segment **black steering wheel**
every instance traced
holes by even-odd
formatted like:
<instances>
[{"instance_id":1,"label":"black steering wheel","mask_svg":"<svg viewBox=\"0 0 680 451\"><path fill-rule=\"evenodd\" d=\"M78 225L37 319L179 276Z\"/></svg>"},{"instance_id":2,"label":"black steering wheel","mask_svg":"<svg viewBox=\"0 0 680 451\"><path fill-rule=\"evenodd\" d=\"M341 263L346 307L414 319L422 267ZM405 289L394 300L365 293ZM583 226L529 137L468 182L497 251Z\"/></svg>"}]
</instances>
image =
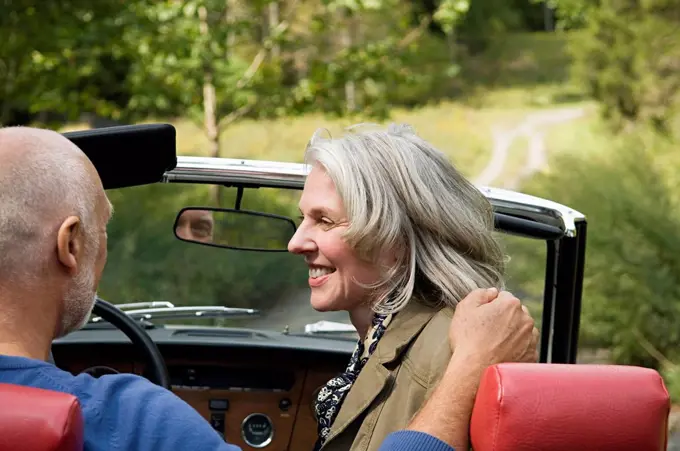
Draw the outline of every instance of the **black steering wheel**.
<instances>
[{"instance_id":1,"label":"black steering wheel","mask_svg":"<svg viewBox=\"0 0 680 451\"><path fill-rule=\"evenodd\" d=\"M170 379L165 361L157 346L147 333L138 323L112 304L97 297L93 310L93 314L100 317L117 328L127 336L132 342L136 346L141 349L147 361L148 367L149 380L153 383L170 390Z\"/></svg>"}]
</instances>

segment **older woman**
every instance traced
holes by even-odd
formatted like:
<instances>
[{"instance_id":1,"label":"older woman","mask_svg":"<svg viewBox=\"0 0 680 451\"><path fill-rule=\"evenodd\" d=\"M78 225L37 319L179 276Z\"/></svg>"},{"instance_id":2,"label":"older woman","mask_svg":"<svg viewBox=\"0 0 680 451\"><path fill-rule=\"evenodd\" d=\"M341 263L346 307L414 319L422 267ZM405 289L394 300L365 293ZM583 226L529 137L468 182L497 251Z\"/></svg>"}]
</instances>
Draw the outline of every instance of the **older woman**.
<instances>
[{"instance_id":1,"label":"older woman","mask_svg":"<svg viewBox=\"0 0 680 451\"><path fill-rule=\"evenodd\" d=\"M312 307L319 311L346 310L360 337L345 372L330 380L320 391L315 405L319 437L315 449L332 450L375 451L388 434L406 426L432 391L449 362L451 351L447 341L448 328L455 305L475 288L495 287L503 289L504 255L492 234L493 218L491 205L481 193L455 169L444 154L416 135L409 126L391 125L385 130L363 130L355 128L340 139L322 138L315 134L307 149L306 160L311 166L299 204L303 222L289 244L290 252L302 255L309 267Z\"/></svg>"}]
</instances>

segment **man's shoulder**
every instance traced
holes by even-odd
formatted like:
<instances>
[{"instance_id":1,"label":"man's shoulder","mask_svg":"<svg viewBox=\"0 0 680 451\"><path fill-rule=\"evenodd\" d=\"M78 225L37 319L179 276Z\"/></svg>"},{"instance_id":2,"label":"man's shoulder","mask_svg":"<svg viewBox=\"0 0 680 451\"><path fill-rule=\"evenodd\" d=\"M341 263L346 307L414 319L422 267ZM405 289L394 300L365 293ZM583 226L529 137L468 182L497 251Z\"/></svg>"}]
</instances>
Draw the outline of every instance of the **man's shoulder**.
<instances>
[{"instance_id":1,"label":"man's shoulder","mask_svg":"<svg viewBox=\"0 0 680 451\"><path fill-rule=\"evenodd\" d=\"M54 385L53 389L71 393L78 398L87 422L90 417L117 417L123 422L137 415L148 415L158 411L191 408L171 392L138 375L126 373L107 375L96 378L88 374L82 373L75 376L58 370L53 372L42 368L41 372L45 378L54 380Z\"/></svg>"},{"instance_id":2,"label":"man's shoulder","mask_svg":"<svg viewBox=\"0 0 680 451\"><path fill-rule=\"evenodd\" d=\"M127 373L123 374L105 375L95 379L88 376L84 378L79 385L84 399L88 398L105 400L107 410L120 407L121 413L142 410L144 415L153 415L156 411L161 413L166 418L170 416L169 412L178 412L178 414L189 412L193 413L194 409L184 402L171 391L159 386L140 376ZM75 378L80 379L83 374Z\"/></svg>"},{"instance_id":3,"label":"man's shoulder","mask_svg":"<svg viewBox=\"0 0 680 451\"><path fill-rule=\"evenodd\" d=\"M52 387L45 388L67 392L77 396L80 400L81 404L85 405L100 398L104 398L108 401L116 400L121 397L128 398L125 402L132 402L136 396L158 396L171 395L173 394L140 376L126 373L107 375L96 378L86 373L74 375L55 367L43 366L34 370L33 378L45 382Z\"/></svg>"},{"instance_id":4,"label":"man's shoulder","mask_svg":"<svg viewBox=\"0 0 680 451\"><path fill-rule=\"evenodd\" d=\"M82 379L81 384L93 390L104 392L109 394L114 393L119 396L129 396L146 395L157 396L172 395L172 393L165 389L136 374L124 373L107 375L95 378L85 375L76 376L76 379Z\"/></svg>"}]
</instances>

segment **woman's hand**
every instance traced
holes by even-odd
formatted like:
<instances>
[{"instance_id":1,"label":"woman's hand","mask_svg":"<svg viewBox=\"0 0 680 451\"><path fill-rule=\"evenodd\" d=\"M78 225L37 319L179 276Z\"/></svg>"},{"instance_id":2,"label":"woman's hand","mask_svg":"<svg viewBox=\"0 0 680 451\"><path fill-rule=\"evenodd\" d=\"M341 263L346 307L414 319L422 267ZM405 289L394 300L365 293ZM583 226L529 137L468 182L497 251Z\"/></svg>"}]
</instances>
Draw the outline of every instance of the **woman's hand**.
<instances>
[{"instance_id":1,"label":"woman's hand","mask_svg":"<svg viewBox=\"0 0 680 451\"><path fill-rule=\"evenodd\" d=\"M497 288L474 290L457 305L449 332L450 345L455 355L474 361L484 368L501 362L538 362L538 347L539 331L534 327L534 321L528 311L514 295L505 291L498 293Z\"/></svg>"}]
</instances>

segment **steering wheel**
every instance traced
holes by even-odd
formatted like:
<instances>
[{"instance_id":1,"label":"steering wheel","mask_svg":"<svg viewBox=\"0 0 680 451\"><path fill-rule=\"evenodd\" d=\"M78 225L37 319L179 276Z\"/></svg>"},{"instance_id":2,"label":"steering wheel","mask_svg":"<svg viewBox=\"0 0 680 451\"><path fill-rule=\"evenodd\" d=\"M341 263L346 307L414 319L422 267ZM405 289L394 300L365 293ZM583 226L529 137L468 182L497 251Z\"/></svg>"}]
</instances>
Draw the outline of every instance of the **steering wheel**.
<instances>
[{"instance_id":1,"label":"steering wheel","mask_svg":"<svg viewBox=\"0 0 680 451\"><path fill-rule=\"evenodd\" d=\"M141 349L146 359L149 369L149 380L153 383L170 390L170 379L165 361L157 346L153 341L148 334L138 323L112 304L97 297L93 310L93 314L112 324L127 336L132 342L136 346Z\"/></svg>"}]
</instances>

